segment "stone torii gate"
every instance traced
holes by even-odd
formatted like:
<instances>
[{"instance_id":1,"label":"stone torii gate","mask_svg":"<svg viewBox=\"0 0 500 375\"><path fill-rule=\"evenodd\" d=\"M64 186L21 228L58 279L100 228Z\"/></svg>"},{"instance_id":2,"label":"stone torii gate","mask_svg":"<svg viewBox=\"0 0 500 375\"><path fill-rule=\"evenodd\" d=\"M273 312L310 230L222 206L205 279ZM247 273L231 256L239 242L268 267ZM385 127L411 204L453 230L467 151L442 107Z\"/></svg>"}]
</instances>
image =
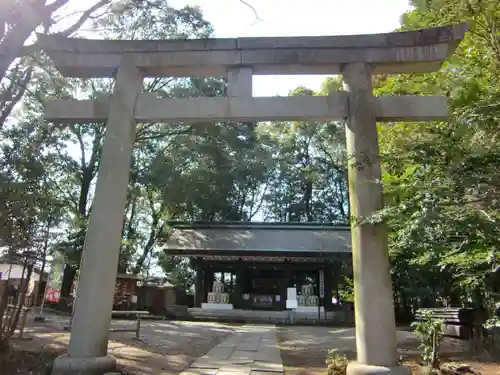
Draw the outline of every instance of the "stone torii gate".
<instances>
[{"instance_id":1,"label":"stone torii gate","mask_svg":"<svg viewBox=\"0 0 500 375\"><path fill-rule=\"evenodd\" d=\"M54 364L55 372L66 373L75 372L102 373L115 368L115 360L107 355L108 336L132 152L137 122L311 120L347 119L346 132L349 161L348 171L351 213L356 217L364 217L382 208L383 204L376 121L419 121L444 119L448 116L444 98L416 96L376 97L372 96L372 74L419 73L436 71L464 37L465 24L407 32L369 35L278 38L254 38L145 41L114 41L76 39L53 36L39 36L44 50L49 54L58 70L66 77L116 77L113 95L103 100L53 100L46 105L47 121L70 123L107 121L107 125L95 194L85 242L68 354L57 359ZM397 347L392 288L390 276L386 229L381 225L352 225L352 245L354 274L357 362L348 366L348 374L367 374L383 372L407 373L407 369L397 365ZM252 74L342 74L346 91L322 97L252 97ZM144 76L228 76L227 97L207 98L158 99L152 93L142 93Z\"/></svg>"}]
</instances>

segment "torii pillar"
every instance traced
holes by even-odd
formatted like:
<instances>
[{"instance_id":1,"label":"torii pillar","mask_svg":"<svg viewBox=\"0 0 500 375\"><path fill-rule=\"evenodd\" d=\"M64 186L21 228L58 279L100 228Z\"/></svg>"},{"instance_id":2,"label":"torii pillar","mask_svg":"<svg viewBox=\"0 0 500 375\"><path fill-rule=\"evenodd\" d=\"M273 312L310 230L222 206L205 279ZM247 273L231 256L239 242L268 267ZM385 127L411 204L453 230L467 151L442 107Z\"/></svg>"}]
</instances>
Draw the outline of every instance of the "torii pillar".
<instances>
[{"instance_id":1,"label":"torii pillar","mask_svg":"<svg viewBox=\"0 0 500 375\"><path fill-rule=\"evenodd\" d=\"M422 73L436 71L464 37L465 24L398 33L330 37L213 39L165 41L105 41L47 36L38 36L43 48L63 75L75 77L106 77L117 75L112 97L104 100L66 100L49 102L46 107L46 119L69 123L108 121L93 205L85 242L68 354L57 359L53 366L57 374L101 374L115 369L115 360L107 355L107 346L130 163L135 135L135 122L187 122L232 121L309 120L322 121L347 119L346 133L348 154L348 170L351 212L356 219L369 216L383 207L380 165L376 121L424 121L448 118L444 97L416 96L372 97L371 74ZM359 224L354 221L352 228L352 239L355 299L357 362L348 365L348 375L386 374L409 374L408 368L397 364L396 330L386 231L383 225ZM251 79L253 74L343 74L346 91L323 97L251 97ZM143 77L176 76L224 76L228 76L228 96L216 98L159 99L147 94L141 94Z\"/></svg>"},{"instance_id":2,"label":"torii pillar","mask_svg":"<svg viewBox=\"0 0 500 375\"><path fill-rule=\"evenodd\" d=\"M346 126L346 138L348 165L348 177L350 208L354 221L351 226L354 283L354 296L357 362L349 364L347 374L369 374L388 371L408 374L407 367L397 366L397 344L392 286L389 268L388 237L384 224L356 224L356 218L367 217L383 208L383 200L376 120L372 90L372 78L370 65L363 63L347 64L343 71L344 87L348 94L349 117Z\"/></svg>"}]
</instances>

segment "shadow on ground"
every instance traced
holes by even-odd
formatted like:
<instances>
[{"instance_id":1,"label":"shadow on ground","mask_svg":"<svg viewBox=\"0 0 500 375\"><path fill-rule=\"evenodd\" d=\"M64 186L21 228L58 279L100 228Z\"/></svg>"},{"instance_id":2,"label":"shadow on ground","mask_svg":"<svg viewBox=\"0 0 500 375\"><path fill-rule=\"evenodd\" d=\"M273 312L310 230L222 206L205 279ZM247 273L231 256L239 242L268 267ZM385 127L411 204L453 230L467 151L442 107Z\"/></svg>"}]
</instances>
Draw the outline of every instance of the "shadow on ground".
<instances>
[{"instance_id":1,"label":"shadow on ground","mask_svg":"<svg viewBox=\"0 0 500 375\"><path fill-rule=\"evenodd\" d=\"M326 374L325 360L329 349L336 349L342 354L346 355L349 360L355 360L356 356L355 328L336 328L313 326L284 326L277 329L278 341L285 370L285 375L299 374L304 375L313 375ZM500 368L490 360L483 358L479 359L471 355L468 341L446 338L442 344L441 356L442 360L463 361L473 364L475 369L483 375L500 374ZM419 366L421 351L417 340L413 333L407 330L399 330L397 334L398 344L398 352L411 367Z\"/></svg>"},{"instance_id":2,"label":"shadow on ground","mask_svg":"<svg viewBox=\"0 0 500 375\"><path fill-rule=\"evenodd\" d=\"M197 358L203 355L220 342L228 335L235 331L237 327L215 323L164 321L142 321L141 326L140 340L135 340L135 332L110 332L109 353L118 359L120 368L130 374L159 374L164 375L177 374L187 368ZM48 316L45 323L31 321L25 332L25 336L30 340L23 340L21 347L26 350L35 351L45 348L50 348L54 350L65 350L69 342L69 333L62 330L69 322L68 318L59 316ZM111 328L134 329L136 325L136 321L118 321L114 320Z\"/></svg>"}]
</instances>

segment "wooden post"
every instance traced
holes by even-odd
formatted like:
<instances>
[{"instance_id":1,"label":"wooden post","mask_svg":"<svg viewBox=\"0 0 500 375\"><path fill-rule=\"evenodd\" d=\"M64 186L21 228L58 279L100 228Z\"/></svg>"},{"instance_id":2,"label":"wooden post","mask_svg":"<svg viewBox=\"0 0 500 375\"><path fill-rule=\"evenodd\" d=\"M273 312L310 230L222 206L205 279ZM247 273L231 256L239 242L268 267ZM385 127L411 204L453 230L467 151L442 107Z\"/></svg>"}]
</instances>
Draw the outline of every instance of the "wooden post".
<instances>
[{"instance_id":1,"label":"wooden post","mask_svg":"<svg viewBox=\"0 0 500 375\"><path fill-rule=\"evenodd\" d=\"M235 275L235 282L233 290L233 294L232 298L233 308L240 309L244 307L244 302L242 298L244 282L244 265L242 261L238 260L236 264Z\"/></svg>"},{"instance_id":2,"label":"wooden post","mask_svg":"<svg viewBox=\"0 0 500 375\"><path fill-rule=\"evenodd\" d=\"M27 319L28 309L23 307L21 307L21 315L19 333L19 338L23 338L24 331L25 325L26 327Z\"/></svg>"},{"instance_id":3,"label":"wooden post","mask_svg":"<svg viewBox=\"0 0 500 375\"><path fill-rule=\"evenodd\" d=\"M137 314L137 318L136 331L136 335L135 337L138 341L140 338L140 334L141 320L141 316L138 312Z\"/></svg>"},{"instance_id":4,"label":"wooden post","mask_svg":"<svg viewBox=\"0 0 500 375\"><path fill-rule=\"evenodd\" d=\"M195 270L196 274L195 279L195 284L194 307L197 308L201 308L201 305L203 301L203 272L202 267L199 261L196 261L195 266Z\"/></svg>"}]
</instances>

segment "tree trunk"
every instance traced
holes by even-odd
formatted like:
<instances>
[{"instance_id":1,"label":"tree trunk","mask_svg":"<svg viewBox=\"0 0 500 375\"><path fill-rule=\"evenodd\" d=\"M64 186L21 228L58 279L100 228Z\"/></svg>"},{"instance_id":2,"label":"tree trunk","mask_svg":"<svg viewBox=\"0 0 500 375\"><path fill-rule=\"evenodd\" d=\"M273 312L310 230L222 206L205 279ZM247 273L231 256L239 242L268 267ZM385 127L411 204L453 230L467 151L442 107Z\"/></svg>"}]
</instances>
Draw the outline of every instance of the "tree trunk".
<instances>
[{"instance_id":1,"label":"tree trunk","mask_svg":"<svg viewBox=\"0 0 500 375\"><path fill-rule=\"evenodd\" d=\"M29 282L31 278L33 269L33 265L31 264L27 265L27 267L25 262L25 267L27 271L26 279L21 279L20 293L18 296L17 304L16 305L13 319L10 320L10 325L3 339L8 341L13 335L18 324L21 311L23 309L26 296L29 286Z\"/></svg>"},{"instance_id":2,"label":"tree trunk","mask_svg":"<svg viewBox=\"0 0 500 375\"><path fill-rule=\"evenodd\" d=\"M48 242L50 233L49 232L50 228L50 224L48 221L44 240L43 251L43 259L40 274L39 284L44 281L46 281L45 274L44 276L45 271L47 255L48 246Z\"/></svg>"},{"instance_id":3,"label":"tree trunk","mask_svg":"<svg viewBox=\"0 0 500 375\"><path fill-rule=\"evenodd\" d=\"M1 293L0 298L0 317L4 316L7 309L8 300L9 294L9 281L8 279L4 286L4 288L0 288ZM8 347L8 340L5 335L7 328L3 325L8 321L4 319L0 319L0 354L4 348Z\"/></svg>"},{"instance_id":4,"label":"tree trunk","mask_svg":"<svg viewBox=\"0 0 500 375\"><path fill-rule=\"evenodd\" d=\"M67 264L64 266L63 277L61 288L59 306L61 310L66 311L68 307L68 299L69 299L76 274L77 269L74 267Z\"/></svg>"}]
</instances>

